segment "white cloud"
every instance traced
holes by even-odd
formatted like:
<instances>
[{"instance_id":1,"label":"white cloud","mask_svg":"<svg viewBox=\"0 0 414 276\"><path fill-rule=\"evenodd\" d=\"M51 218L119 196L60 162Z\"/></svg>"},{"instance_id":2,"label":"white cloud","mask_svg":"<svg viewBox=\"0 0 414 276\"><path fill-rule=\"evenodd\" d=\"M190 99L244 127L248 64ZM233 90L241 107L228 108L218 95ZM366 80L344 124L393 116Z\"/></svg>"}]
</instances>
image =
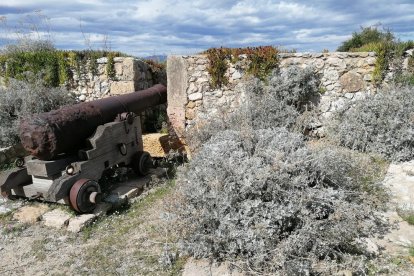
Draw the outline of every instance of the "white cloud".
<instances>
[{"instance_id":1,"label":"white cloud","mask_svg":"<svg viewBox=\"0 0 414 276\"><path fill-rule=\"evenodd\" d=\"M199 51L212 46L228 46L235 47L251 45L283 45L305 51L311 50L334 49L354 31L358 30L360 26L381 22L405 39L414 39L411 25L414 20L414 5L401 0L391 1L380 0L342 1L328 1L324 0L308 1L303 0L289 1L263 0L225 0L215 3L210 0L129 0L123 1L107 0L78 0L65 2L48 0L10 0L5 4L0 4L0 14L7 16L9 25L13 26L30 11L39 10L50 18L51 32L57 45L63 48L85 48L84 37L85 35L95 47L99 47L104 39L108 36L114 49L138 55L168 53L186 53ZM0 38L5 39L5 31L1 29Z\"/></svg>"}]
</instances>

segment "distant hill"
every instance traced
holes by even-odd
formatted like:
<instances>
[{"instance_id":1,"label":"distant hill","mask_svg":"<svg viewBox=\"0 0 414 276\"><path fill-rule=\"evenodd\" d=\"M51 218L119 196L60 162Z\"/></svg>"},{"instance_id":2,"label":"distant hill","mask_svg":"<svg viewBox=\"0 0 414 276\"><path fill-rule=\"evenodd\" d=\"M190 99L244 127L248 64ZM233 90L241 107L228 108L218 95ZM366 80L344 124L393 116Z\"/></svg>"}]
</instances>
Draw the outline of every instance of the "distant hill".
<instances>
[{"instance_id":1,"label":"distant hill","mask_svg":"<svg viewBox=\"0 0 414 276\"><path fill-rule=\"evenodd\" d=\"M150 56L144 57L144 59L151 60L158 62L165 62L167 59L167 55L154 55Z\"/></svg>"}]
</instances>

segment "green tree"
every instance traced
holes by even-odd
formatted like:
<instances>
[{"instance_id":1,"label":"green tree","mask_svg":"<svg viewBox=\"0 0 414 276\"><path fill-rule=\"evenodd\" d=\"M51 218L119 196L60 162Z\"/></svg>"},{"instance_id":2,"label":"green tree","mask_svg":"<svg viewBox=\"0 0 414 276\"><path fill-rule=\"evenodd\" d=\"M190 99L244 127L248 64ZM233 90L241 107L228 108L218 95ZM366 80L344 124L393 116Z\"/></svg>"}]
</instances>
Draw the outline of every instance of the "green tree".
<instances>
[{"instance_id":1,"label":"green tree","mask_svg":"<svg viewBox=\"0 0 414 276\"><path fill-rule=\"evenodd\" d=\"M388 29L379 30L377 26L370 26L368 27L361 27L361 31L353 33L351 38L345 41L338 47L337 51L344 52L352 51L354 49L359 48L365 45L370 43L391 42L395 42L395 37L393 33Z\"/></svg>"}]
</instances>

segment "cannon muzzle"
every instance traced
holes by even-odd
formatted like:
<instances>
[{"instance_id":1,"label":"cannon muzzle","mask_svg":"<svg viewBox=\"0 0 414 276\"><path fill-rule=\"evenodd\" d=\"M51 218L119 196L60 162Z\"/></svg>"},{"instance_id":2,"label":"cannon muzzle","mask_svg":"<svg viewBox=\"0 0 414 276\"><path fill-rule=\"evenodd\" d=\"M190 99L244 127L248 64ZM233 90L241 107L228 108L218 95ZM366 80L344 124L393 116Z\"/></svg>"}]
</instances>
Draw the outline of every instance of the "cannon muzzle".
<instances>
[{"instance_id":1,"label":"cannon muzzle","mask_svg":"<svg viewBox=\"0 0 414 276\"><path fill-rule=\"evenodd\" d=\"M93 134L98 126L114 121L117 115L126 112L130 112L139 113L150 107L167 102L167 90L165 86L158 84L148 89L118 96L87 102L65 107L45 113L43 113L24 119L20 123L20 137L23 147L32 155L42 160L50 160L55 158L58 154L75 152L85 146L85 140Z\"/></svg>"}]
</instances>

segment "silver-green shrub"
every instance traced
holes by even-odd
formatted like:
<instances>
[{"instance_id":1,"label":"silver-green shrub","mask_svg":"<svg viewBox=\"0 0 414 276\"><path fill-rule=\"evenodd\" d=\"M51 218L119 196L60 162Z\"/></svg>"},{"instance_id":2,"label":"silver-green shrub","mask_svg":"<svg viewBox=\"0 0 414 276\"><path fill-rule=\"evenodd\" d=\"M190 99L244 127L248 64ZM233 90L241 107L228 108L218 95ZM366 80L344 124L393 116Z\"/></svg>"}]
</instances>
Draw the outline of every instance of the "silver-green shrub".
<instances>
[{"instance_id":1,"label":"silver-green shrub","mask_svg":"<svg viewBox=\"0 0 414 276\"><path fill-rule=\"evenodd\" d=\"M18 127L20 119L35 113L46 112L60 107L61 106L75 103L75 98L63 87L56 88L44 86L39 77L37 80L31 83L22 82L11 79L7 86L0 86L0 147L10 146L19 143L18 131Z\"/></svg>"},{"instance_id":2,"label":"silver-green shrub","mask_svg":"<svg viewBox=\"0 0 414 276\"><path fill-rule=\"evenodd\" d=\"M190 146L196 149L211 138L216 133L228 129L247 131L272 127L283 127L301 132L311 127L316 118L313 113L313 108L314 102L319 98L319 80L311 68L302 69L297 67L289 67L281 71L274 70L266 82L262 82L258 79L254 79L249 82L246 89L245 94L246 99L237 112L229 114L224 112L218 116L213 116L204 124L202 128L196 128L190 129L189 134L186 139Z\"/></svg>"},{"instance_id":3,"label":"silver-green shrub","mask_svg":"<svg viewBox=\"0 0 414 276\"><path fill-rule=\"evenodd\" d=\"M349 104L337 112L329 127L327 129L327 135L332 139L344 146L361 151L378 153L393 161L404 161L414 159L414 87L396 88L381 91L376 94L368 95L362 100Z\"/></svg>"},{"instance_id":4,"label":"silver-green shrub","mask_svg":"<svg viewBox=\"0 0 414 276\"><path fill-rule=\"evenodd\" d=\"M283 275L309 275L320 273L329 274L342 267L360 272L364 271L363 259L369 255L364 245L357 242L362 238L376 233L381 230L382 221L376 208L383 200L379 179L384 168L370 158L354 152L324 145L307 146L302 135L290 132L284 128L270 128L262 130L257 130L249 137L238 131L228 130L217 133L203 147L193 159L185 170L178 175L177 183L180 195L184 200L177 210L178 219L184 224L188 231L182 242L182 249L196 257L206 257L218 260L229 260L245 264L244 268L259 273L279 273Z\"/></svg>"},{"instance_id":5,"label":"silver-green shrub","mask_svg":"<svg viewBox=\"0 0 414 276\"><path fill-rule=\"evenodd\" d=\"M379 183L384 173L385 163L379 159L333 145L308 140L303 134L293 132L317 91L317 82L310 72L292 68L279 75L275 74L269 79L268 84L256 83L247 91L247 101L237 112L226 117L215 117L192 137L200 141L198 149L190 163L177 174L177 189L176 200L169 209L170 217L175 217L176 223L171 224L175 231L181 231L181 249L192 256L231 261L252 274L289 275L330 275L343 268L364 274L366 261L371 255L362 241L364 237L368 237L383 230L384 225L379 210L387 198Z\"/></svg>"}]
</instances>

